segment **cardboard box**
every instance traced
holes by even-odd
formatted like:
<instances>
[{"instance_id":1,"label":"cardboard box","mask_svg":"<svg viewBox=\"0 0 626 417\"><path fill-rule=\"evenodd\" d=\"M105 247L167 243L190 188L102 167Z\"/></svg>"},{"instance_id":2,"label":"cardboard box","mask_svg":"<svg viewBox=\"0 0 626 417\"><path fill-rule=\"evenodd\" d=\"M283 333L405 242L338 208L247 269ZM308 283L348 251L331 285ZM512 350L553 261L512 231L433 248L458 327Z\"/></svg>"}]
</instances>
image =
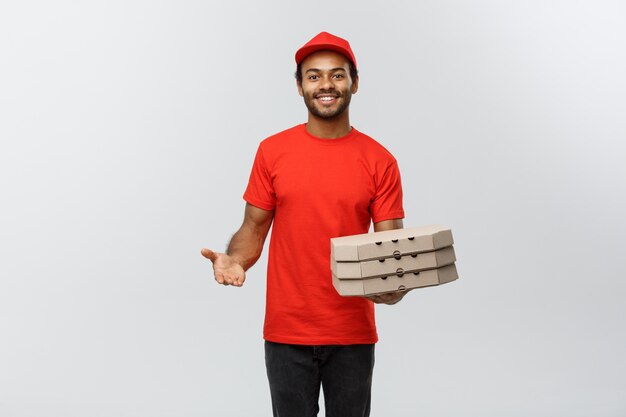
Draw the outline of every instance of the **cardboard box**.
<instances>
[{"instance_id":1,"label":"cardboard box","mask_svg":"<svg viewBox=\"0 0 626 417\"><path fill-rule=\"evenodd\" d=\"M456 280L458 276L455 264L451 264L440 268L420 271L413 273L406 273L384 277L357 279L340 279L333 274L333 284L340 295L345 296L365 296L412 289L444 284Z\"/></svg>"},{"instance_id":2,"label":"cardboard box","mask_svg":"<svg viewBox=\"0 0 626 417\"><path fill-rule=\"evenodd\" d=\"M357 262L361 261L394 257L415 253L428 252L453 245L452 233L449 228L439 225L431 225L412 228L392 230L341 237L331 238L331 258L338 262Z\"/></svg>"},{"instance_id":3,"label":"cardboard box","mask_svg":"<svg viewBox=\"0 0 626 417\"><path fill-rule=\"evenodd\" d=\"M445 248L429 252L416 252L406 255L367 261L357 262L339 262L331 258L331 269L334 275L339 279L358 279L394 275L400 273L410 273L418 271L437 268L451 264L456 261L455 253L453 247L450 246Z\"/></svg>"}]
</instances>

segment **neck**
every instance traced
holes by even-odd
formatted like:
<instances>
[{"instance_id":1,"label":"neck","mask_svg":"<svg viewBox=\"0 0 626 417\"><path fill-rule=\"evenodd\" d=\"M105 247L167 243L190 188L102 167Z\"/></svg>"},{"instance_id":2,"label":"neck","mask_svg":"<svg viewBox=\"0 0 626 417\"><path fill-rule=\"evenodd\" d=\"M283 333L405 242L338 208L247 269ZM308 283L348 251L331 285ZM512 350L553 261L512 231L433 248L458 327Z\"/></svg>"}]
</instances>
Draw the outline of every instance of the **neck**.
<instances>
[{"instance_id":1,"label":"neck","mask_svg":"<svg viewBox=\"0 0 626 417\"><path fill-rule=\"evenodd\" d=\"M328 139L336 139L347 135L352 130L349 120L348 110L346 109L343 113L336 118L330 119L326 119L316 116L309 112L308 119L306 126L307 131L312 135L319 138Z\"/></svg>"}]
</instances>

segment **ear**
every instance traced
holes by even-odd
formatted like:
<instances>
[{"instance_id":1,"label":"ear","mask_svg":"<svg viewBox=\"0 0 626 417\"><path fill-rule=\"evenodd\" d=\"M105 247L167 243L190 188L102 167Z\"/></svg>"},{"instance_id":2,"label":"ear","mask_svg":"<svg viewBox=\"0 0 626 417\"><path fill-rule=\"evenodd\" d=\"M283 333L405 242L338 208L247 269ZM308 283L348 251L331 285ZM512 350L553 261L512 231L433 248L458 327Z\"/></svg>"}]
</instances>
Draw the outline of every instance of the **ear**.
<instances>
[{"instance_id":1,"label":"ear","mask_svg":"<svg viewBox=\"0 0 626 417\"><path fill-rule=\"evenodd\" d=\"M303 97L303 92L301 82L300 83L297 79L296 82L296 83L299 95L302 97Z\"/></svg>"},{"instance_id":2,"label":"ear","mask_svg":"<svg viewBox=\"0 0 626 417\"><path fill-rule=\"evenodd\" d=\"M352 94L355 94L358 90L358 85L359 79L358 75L354 78L351 89Z\"/></svg>"}]
</instances>

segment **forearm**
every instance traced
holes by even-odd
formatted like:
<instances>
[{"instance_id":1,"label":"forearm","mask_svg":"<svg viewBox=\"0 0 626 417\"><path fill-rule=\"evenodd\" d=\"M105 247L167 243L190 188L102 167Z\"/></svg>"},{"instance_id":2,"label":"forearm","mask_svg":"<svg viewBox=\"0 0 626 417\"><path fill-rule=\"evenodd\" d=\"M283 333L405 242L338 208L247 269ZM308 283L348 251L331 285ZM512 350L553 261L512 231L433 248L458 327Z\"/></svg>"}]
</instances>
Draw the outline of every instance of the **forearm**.
<instances>
[{"instance_id":1,"label":"forearm","mask_svg":"<svg viewBox=\"0 0 626 417\"><path fill-rule=\"evenodd\" d=\"M374 231L376 232L388 230L401 229L403 228L403 220L401 219L390 219L392 220L387 220L379 222L374 224Z\"/></svg>"},{"instance_id":2,"label":"forearm","mask_svg":"<svg viewBox=\"0 0 626 417\"><path fill-rule=\"evenodd\" d=\"M261 255L266 235L257 229L244 224L233 236L230 241L227 248L226 253L230 256L246 270L254 265Z\"/></svg>"}]
</instances>

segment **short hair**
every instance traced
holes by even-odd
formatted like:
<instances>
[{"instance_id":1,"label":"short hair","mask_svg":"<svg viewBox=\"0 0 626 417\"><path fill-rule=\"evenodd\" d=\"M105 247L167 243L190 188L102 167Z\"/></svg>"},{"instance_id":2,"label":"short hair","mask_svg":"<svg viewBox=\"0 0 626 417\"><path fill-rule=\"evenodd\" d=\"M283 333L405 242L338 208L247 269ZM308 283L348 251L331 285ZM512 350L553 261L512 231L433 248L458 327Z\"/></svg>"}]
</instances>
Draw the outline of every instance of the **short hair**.
<instances>
[{"instance_id":1,"label":"short hair","mask_svg":"<svg viewBox=\"0 0 626 417\"><path fill-rule=\"evenodd\" d=\"M348 59L349 68L349 72L351 79L353 83L358 76L358 71L354 65L353 62ZM303 79L302 72L301 73L302 61L301 63L297 65L297 68L295 73L295 77L299 84L301 84Z\"/></svg>"}]
</instances>

